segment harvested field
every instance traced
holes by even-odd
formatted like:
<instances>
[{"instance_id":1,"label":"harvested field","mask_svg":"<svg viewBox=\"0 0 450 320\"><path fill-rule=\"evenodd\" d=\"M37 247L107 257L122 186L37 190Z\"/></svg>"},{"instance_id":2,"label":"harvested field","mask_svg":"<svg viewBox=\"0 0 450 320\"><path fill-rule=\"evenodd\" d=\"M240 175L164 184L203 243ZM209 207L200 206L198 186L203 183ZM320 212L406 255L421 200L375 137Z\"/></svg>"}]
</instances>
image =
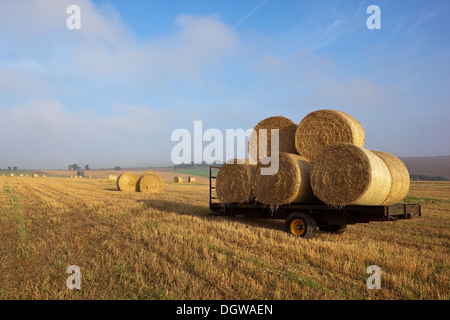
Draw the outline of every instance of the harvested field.
<instances>
[{"instance_id":1,"label":"harvested field","mask_svg":"<svg viewBox=\"0 0 450 320\"><path fill-rule=\"evenodd\" d=\"M423 217L404 221L351 225L343 235L334 235L320 231L312 240L299 239L284 233L284 222L208 216L208 182L198 182L194 184L177 184L168 179L163 194L125 193L117 191L115 184L104 179L65 179L49 177L45 179L18 179L5 176L0 178L1 225L0 299L450 299L450 182L413 182L406 200L421 203L423 207ZM380 267L382 277L381 290L370 290L366 288L367 267L374 264ZM82 275L81 290L68 290L66 286L68 265L79 265Z\"/></svg>"}]
</instances>

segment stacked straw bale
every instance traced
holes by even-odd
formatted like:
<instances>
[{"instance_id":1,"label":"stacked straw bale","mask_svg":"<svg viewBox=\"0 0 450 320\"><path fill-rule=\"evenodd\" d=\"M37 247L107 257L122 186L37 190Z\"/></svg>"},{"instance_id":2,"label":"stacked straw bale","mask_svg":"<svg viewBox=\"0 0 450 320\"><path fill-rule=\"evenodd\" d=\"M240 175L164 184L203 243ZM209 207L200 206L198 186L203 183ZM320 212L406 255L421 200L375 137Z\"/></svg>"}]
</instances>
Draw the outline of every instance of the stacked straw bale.
<instances>
[{"instance_id":1,"label":"stacked straw bale","mask_svg":"<svg viewBox=\"0 0 450 320\"><path fill-rule=\"evenodd\" d=\"M389 153L378 151L371 151L364 148L365 134L363 127L355 118L341 111L323 109L306 114L297 127L291 120L281 116L266 118L256 125L250 137L248 147L250 163L256 160L256 166L250 166L248 161L244 164L225 164L219 171L216 182L217 199L223 203L256 201L274 207L292 203L321 201L331 206L360 205L387 205L400 202L409 191L410 181L408 170L401 160ZM265 147L266 156L276 156L275 150L271 150L271 140L270 129L279 129L279 165L278 172L272 175L261 175L261 169L272 164L264 165L259 156L259 149ZM267 139L262 139L258 133L260 129L267 129Z\"/></svg>"},{"instance_id":2,"label":"stacked straw bale","mask_svg":"<svg viewBox=\"0 0 450 320\"><path fill-rule=\"evenodd\" d=\"M386 205L393 204L397 203L403 200L406 196L409 190L410 184L410 176L408 170L402 161L396 157L391 154L385 152L377 151L371 151L376 155L382 159L388 167L391 177L391 188L389 193L382 205Z\"/></svg>"},{"instance_id":3,"label":"stacked straw bale","mask_svg":"<svg viewBox=\"0 0 450 320\"><path fill-rule=\"evenodd\" d=\"M301 121L296 130L295 135L295 143L296 151L310 161L314 161L324 148L330 145L342 142L348 142L364 148L365 136L364 131L360 123L355 119L346 113L334 110L319 110L310 113Z\"/></svg>"},{"instance_id":4,"label":"stacked straw bale","mask_svg":"<svg viewBox=\"0 0 450 320\"><path fill-rule=\"evenodd\" d=\"M291 120L282 116L273 116L265 119L259 122L254 128L249 138L248 148L250 160L251 159L256 161L260 159L260 148L263 157L270 156L272 153L271 147L272 139L271 129L278 129L279 139L279 148L278 152L296 153L295 142L295 133L298 125ZM264 128L266 131L266 135L259 131Z\"/></svg>"},{"instance_id":5,"label":"stacked straw bale","mask_svg":"<svg viewBox=\"0 0 450 320\"><path fill-rule=\"evenodd\" d=\"M314 198L310 183L310 173L312 165L307 159L299 155L281 152L279 154L279 166L277 174L267 175L261 174L261 168L265 166L259 162L256 167L255 177L252 185L256 200L260 202L274 207L295 202L312 202Z\"/></svg>"},{"instance_id":6,"label":"stacked straw bale","mask_svg":"<svg viewBox=\"0 0 450 320\"><path fill-rule=\"evenodd\" d=\"M315 194L319 199L328 204L334 206L357 205L380 205L384 203L390 192L391 188L391 175L388 167L382 159L375 154L368 150L350 143L339 143L326 147L323 151L315 160L311 173L311 184Z\"/></svg>"},{"instance_id":7,"label":"stacked straw bale","mask_svg":"<svg viewBox=\"0 0 450 320\"><path fill-rule=\"evenodd\" d=\"M233 159L231 163L227 163L223 164L218 173L216 181L216 192L218 200L223 203L243 203L251 201L254 197L252 186L252 183L254 178L256 166L249 163L248 159L241 160Z\"/></svg>"}]
</instances>

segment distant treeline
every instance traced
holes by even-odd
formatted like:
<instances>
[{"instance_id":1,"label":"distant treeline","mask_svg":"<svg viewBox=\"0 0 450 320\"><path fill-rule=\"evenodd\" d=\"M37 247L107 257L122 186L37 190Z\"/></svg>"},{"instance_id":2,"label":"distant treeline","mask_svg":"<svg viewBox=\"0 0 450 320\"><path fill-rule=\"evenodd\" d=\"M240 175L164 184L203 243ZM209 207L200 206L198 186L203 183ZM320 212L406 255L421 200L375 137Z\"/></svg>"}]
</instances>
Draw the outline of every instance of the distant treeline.
<instances>
[{"instance_id":1,"label":"distant treeline","mask_svg":"<svg viewBox=\"0 0 450 320\"><path fill-rule=\"evenodd\" d=\"M411 180L429 181L448 181L450 180L442 176L435 176L419 175L411 174L410 176Z\"/></svg>"},{"instance_id":2,"label":"distant treeline","mask_svg":"<svg viewBox=\"0 0 450 320\"><path fill-rule=\"evenodd\" d=\"M205 168L209 168L209 166L220 166L220 164L216 164L215 162L212 164L207 164L207 163L203 161L201 164L196 164L192 163L188 164L184 164L174 165L173 168L174 170L179 169L194 169Z\"/></svg>"}]
</instances>

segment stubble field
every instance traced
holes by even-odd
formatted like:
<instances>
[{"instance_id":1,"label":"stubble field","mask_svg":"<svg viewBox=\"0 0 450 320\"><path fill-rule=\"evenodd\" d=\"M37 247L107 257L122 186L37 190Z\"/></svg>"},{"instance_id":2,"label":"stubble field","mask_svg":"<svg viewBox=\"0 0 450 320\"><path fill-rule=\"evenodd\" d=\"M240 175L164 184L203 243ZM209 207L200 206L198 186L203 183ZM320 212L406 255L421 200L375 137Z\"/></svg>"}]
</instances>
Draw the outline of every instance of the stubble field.
<instances>
[{"instance_id":1,"label":"stubble field","mask_svg":"<svg viewBox=\"0 0 450 320\"><path fill-rule=\"evenodd\" d=\"M284 233L284 222L208 216L208 179L198 178L195 184L175 184L165 175L165 192L161 194L124 193L117 191L114 183L99 178L87 179L11 177L0 176L0 299L450 299L450 182L413 182L406 201L422 203L423 216L410 220L351 225L343 235L334 235L319 231L312 240L299 239ZM377 265L381 270L381 290L369 290L365 283L369 276L366 272L368 265ZM66 285L69 265L78 265L81 271L81 289L69 290Z\"/></svg>"}]
</instances>

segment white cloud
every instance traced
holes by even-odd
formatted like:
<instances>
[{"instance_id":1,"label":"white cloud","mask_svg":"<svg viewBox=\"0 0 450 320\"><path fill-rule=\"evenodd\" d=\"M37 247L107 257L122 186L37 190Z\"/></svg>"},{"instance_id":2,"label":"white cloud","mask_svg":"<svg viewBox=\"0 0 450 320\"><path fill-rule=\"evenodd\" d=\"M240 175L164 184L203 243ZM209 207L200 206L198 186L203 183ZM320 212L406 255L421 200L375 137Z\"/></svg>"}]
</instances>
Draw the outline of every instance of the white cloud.
<instances>
[{"instance_id":1,"label":"white cloud","mask_svg":"<svg viewBox=\"0 0 450 320\"><path fill-rule=\"evenodd\" d=\"M90 114L77 113L67 110L59 100L35 99L0 111L0 117L3 123L2 128L3 136L0 142L0 148L9 151L0 158L0 167L5 167L12 164L21 167L33 168L37 167L62 166L60 161L71 162L82 157L91 163L102 166L124 161L128 163L139 163L143 164L147 161L157 161L161 154L152 154L152 145L160 147L168 143L160 137L165 135L169 136L168 130L171 126L173 110L165 108L153 108L143 105L125 105L115 106L111 115L97 119ZM35 158L39 154L39 161ZM123 156L128 154L128 159Z\"/></svg>"},{"instance_id":2,"label":"white cloud","mask_svg":"<svg viewBox=\"0 0 450 320\"><path fill-rule=\"evenodd\" d=\"M125 25L116 11L108 5L97 7L87 0L40 0L24 1L2 0L0 15L0 33L6 36L0 38L0 47L6 48L4 57L0 63L11 70L26 69L29 74L39 76L45 73L51 78L46 81L52 81L51 76L63 76L86 81L110 83L111 78L125 82L133 81L161 85L162 79L172 77L184 79L197 77L203 72L219 64L222 58L237 48L239 44L238 36L215 16L206 16L180 15L174 21L179 28L177 32L149 39L139 39L129 27ZM68 30L65 22L68 16L65 9L72 4L77 4L81 10L81 30Z\"/></svg>"},{"instance_id":3,"label":"white cloud","mask_svg":"<svg viewBox=\"0 0 450 320\"><path fill-rule=\"evenodd\" d=\"M16 165L20 167L61 167L80 158L86 159L93 166L117 165L122 160L124 165L143 164L150 162L168 161L170 154L170 130L178 127L191 116L179 106L166 106L164 95L170 95L174 100L179 99L171 87L173 81L202 81L202 75L221 65L222 59L239 47L239 40L236 34L215 16L180 15L173 22L178 28L175 32L148 39L139 38L121 19L117 12L106 4L97 7L88 0L0 0L0 117L3 123L0 147L10 151L0 157L0 166ZM66 26L67 6L77 4L81 9L81 30L68 30ZM159 95L159 104L147 100L147 93L152 90ZM96 105L106 99L110 105Z\"/></svg>"}]
</instances>

